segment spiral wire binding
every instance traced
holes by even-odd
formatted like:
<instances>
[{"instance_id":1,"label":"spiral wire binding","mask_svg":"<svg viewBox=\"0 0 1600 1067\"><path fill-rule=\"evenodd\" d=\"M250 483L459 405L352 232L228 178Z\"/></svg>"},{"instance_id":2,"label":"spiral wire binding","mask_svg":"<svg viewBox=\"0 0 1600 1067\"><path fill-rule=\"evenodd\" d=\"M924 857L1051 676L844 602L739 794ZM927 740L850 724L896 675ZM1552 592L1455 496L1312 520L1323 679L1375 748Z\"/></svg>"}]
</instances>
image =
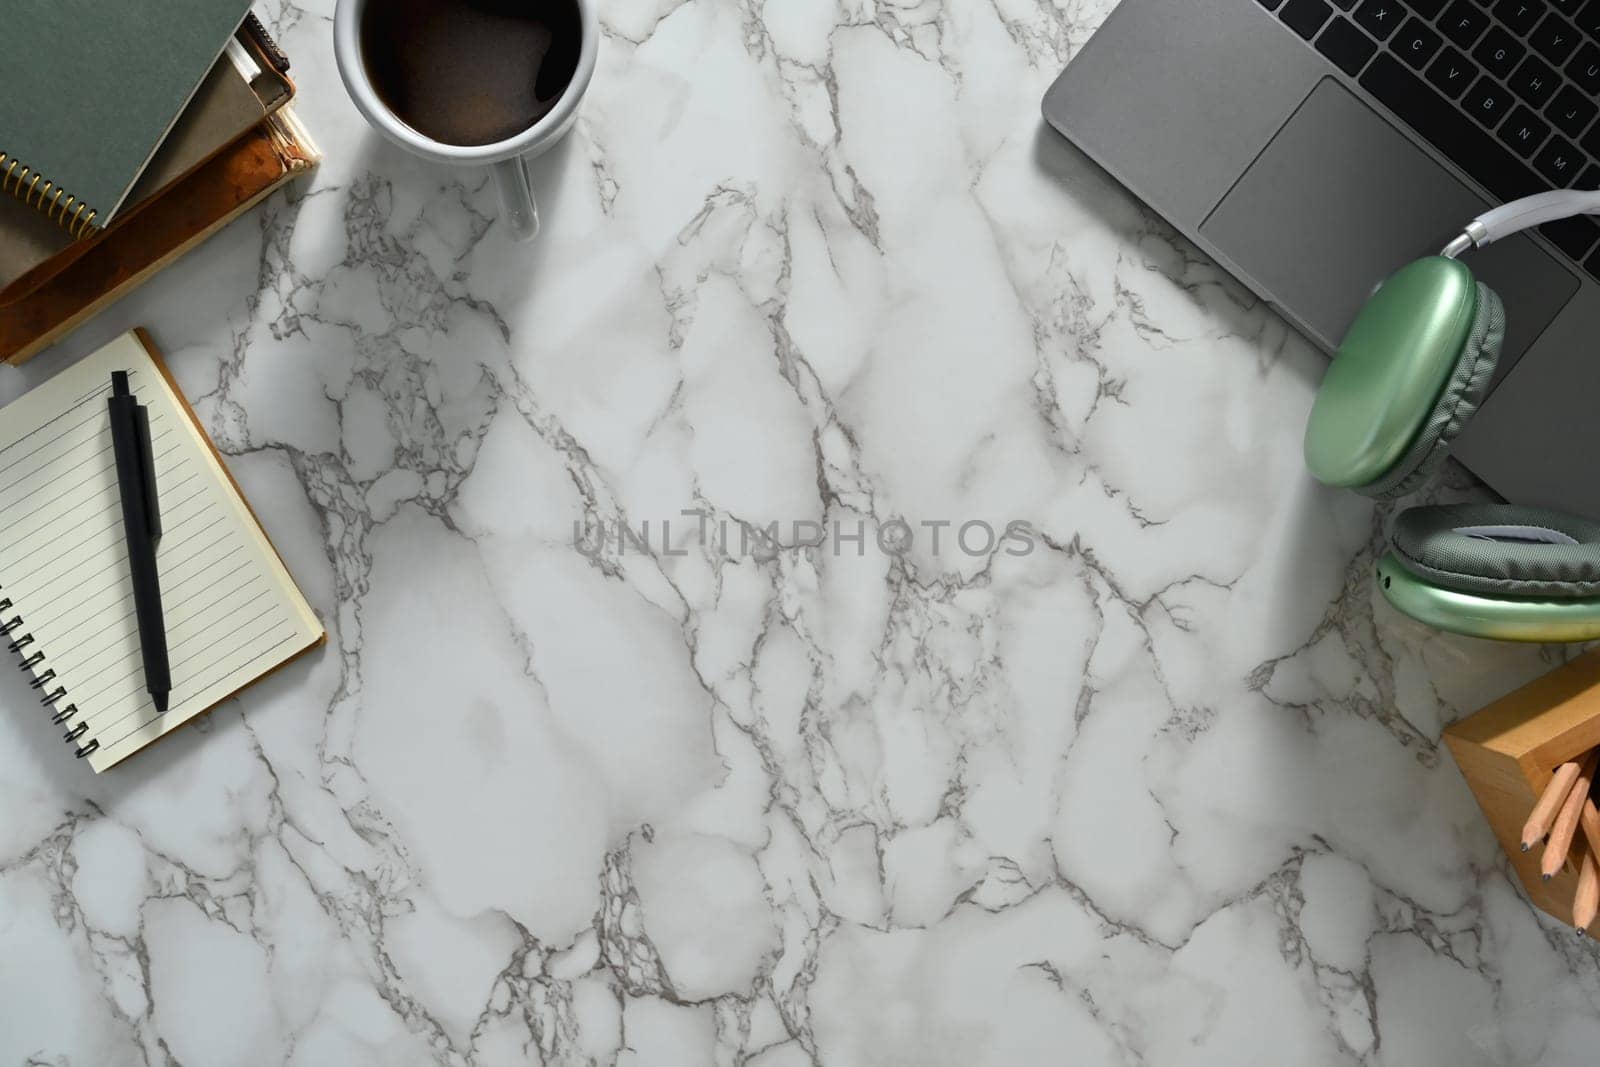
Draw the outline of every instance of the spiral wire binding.
<instances>
[{"instance_id":1,"label":"spiral wire binding","mask_svg":"<svg viewBox=\"0 0 1600 1067\"><path fill-rule=\"evenodd\" d=\"M36 642L31 632L22 632L7 645L7 651L20 656L19 666L33 676L29 685L35 690L44 690L59 679L53 668L38 669L46 660L46 654L38 649L24 655L25 651ZM50 721L56 726L66 725L79 713L75 703L58 704L68 696L66 688L58 683L41 695L41 705L54 710ZM86 744L79 745L78 741L88 730L88 722L80 719L76 724L70 725L64 735L64 741L74 746L75 756L82 759L100 748L98 739L90 738ZM14 607L12 598L0 596L0 636L8 636L25 625L20 613L5 620L3 614Z\"/></svg>"},{"instance_id":2,"label":"spiral wire binding","mask_svg":"<svg viewBox=\"0 0 1600 1067\"><path fill-rule=\"evenodd\" d=\"M42 211L75 239L81 238L94 229L98 212L7 153L0 152L0 191L5 191Z\"/></svg>"}]
</instances>

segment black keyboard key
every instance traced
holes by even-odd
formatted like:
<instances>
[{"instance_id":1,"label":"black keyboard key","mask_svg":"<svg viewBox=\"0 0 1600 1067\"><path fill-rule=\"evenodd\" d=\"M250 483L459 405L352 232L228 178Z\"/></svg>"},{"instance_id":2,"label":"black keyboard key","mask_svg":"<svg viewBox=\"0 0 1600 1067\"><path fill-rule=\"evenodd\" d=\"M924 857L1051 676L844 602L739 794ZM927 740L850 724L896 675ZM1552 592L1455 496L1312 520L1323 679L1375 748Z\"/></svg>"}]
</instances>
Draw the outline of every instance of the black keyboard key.
<instances>
[{"instance_id":1,"label":"black keyboard key","mask_svg":"<svg viewBox=\"0 0 1600 1067\"><path fill-rule=\"evenodd\" d=\"M1444 9L1447 0L1406 0L1407 5L1422 17L1431 21Z\"/></svg>"},{"instance_id":2,"label":"black keyboard key","mask_svg":"<svg viewBox=\"0 0 1600 1067\"><path fill-rule=\"evenodd\" d=\"M1600 252L1597 252L1584 262L1584 268L1587 273L1598 280L1600 280Z\"/></svg>"},{"instance_id":3,"label":"black keyboard key","mask_svg":"<svg viewBox=\"0 0 1600 1067\"><path fill-rule=\"evenodd\" d=\"M1288 0L1279 15L1283 22L1306 40L1311 40L1331 15L1333 10L1327 0Z\"/></svg>"},{"instance_id":4,"label":"black keyboard key","mask_svg":"<svg viewBox=\"0 0 1600 1067\"><path fill-rule=\"evenodd\" d=\"M1282 0L1258 0L1256 1L1268 10L1274 10L1281 4Z\"/></svg>"},{"instance_id":5,"label":"black keyboard key","mask_svg":"<svg viewBox=\"0 0 1600 1067\"><path fill-rule=\"evenodd\" d=\"M1543 0L1501 0L1494 7L1494 13L1498 21L1502 22L1518 35L1526 35L1540 19L1546 9Z\"/></svg>"},{"instance_id":6,"label":"black keyboard key","mask_svg":"<svg viewBox=\"0 0 1600 1067\"><path fill-rule=\"evenodd\" d=\"M1530 56L1518 67L1509 80L1509 84L1515 93L1536 109L1542 108L1552 97L1560 81L1558 75L1540 59Z\"/></svg>"},{"instance_id":7,"label":"black keyboard key","mask_svg":"<svg viewBox=\"0 0 1600 1067\"><path fill-rule=\"evenodd\" d=\"M1445 156L1456 163L1488 190L1493 199L1510 200L1547 189L1545 182L1484 130L1390 55L1380 54L1361 75L1359 83Z\"/></svg>"},{"instance_id":8,"label":"black keyboard key","mask_svg":"<svg viewBox=\"0 0 1600 1067\"><path fill-rule=\"evenodd\" d=\"M1473 52L1473 56L1492 73L1501 78L1508 77L1525 53L1524 47L1511 37L1502 27L1496 26L1491 28Z\"/></svg>"},{"instance_id":9,"label":"black keyboard key","mask_svg":"<svg viewBox=\"0 0 1600 1067\"><path fill-rule=\"evenodd\" d=\"M1349 21L1343 18L1336 18L1316 40L1316 48L1347 74L1353 77L1357 75L1376 51L1377 46Z\"/></svg>"},{"instance_id":10,"label":"black keyboard key","mask_svg":"<svg viewBox=\"0 0 1600 1067\"><path fill-rule=\"evenodd\" d=\"M1577 148L1559 134L1549 140L1534 159L1535 169L1557 187L1564 188L1572 186L1578 178L1584 163L1584 158Z\"/></svg>"},{"instance_id":11,"label":"black keyboard key","mask_svg":"<svg viewBox=\"0 0 1600 1067\"><path fill-rule=\"evenodd\" d=\"M1349 11L1355 7L1356 0L1332 0L1336 7L1343 11Z\"/></svg>"},{"instance_id":12,"label":"black keyboard key","mask_svg":"<svg viewBox=\"0 0 1600 1067\"><path fill-rule=\"evenodd\" d=\"M1558 92L1544 113L1560 131L1571 137L1578 137L1600 111L1600 106L1591 98L1570 85L1564 85Z\"/></svg>"},{"instance_id":13,"label":"black keyboard key","mask_svg":"<svg viewBox=\"0 0 1600 1067\"><path fill-rule=\"evenodd\" d=\"M1572 62L1568 64L1566 71L1581 90L1592 96L1600 93L1600 47L1586 42L1578 51Z\"/></svg>"},{"instance_id":14,"label":"black keyboard key","mask_svg":"<svg viewBox=\"0 0 1600 1067\"><path fill-rule=\"evenodd\" d=\"M1390 48L1414 69L1421 70L1438 50L1442 43L1441 38L1417 17L1411 16L1390 43Z\"/></svg>"},{"instance_id":15,"label":"black keyboard key","mask_svg":"<svg viewBox=\"0 0 1600 1067\"><path fill-rule=\"evenodd\" d=\"M1575 20L1580 29L1592 37L1600 38L1600 0L1589 0L1584 5Z\"/></svg>"},{"instance_id":16,"label":"black keyboard key","mask_svg":"<svg viewBox=\"0 0 1600 1067\"><path fill-rule=\"evenodd\" d=\"M1545 18L1529 38L1529 42L1536 51L1554 64L1559 65L1566 61L1578 45L1581 36L1574 26L1553 12Z\"/></svg>"},{"instance_id":17,"label":"black keyboard key","mask_svg":"<svg viewBox=\"0 0 1600 1067\"><path fill-rule=\"evenodd\" d=\"M1526 158L1530 158L1550 134L1550 127L1525 106L1518 105L1500 128L1499 135L1501 141Z\"/></svg>"},{"instance_id":18,"label":"black keyboard key","mask_svg":"<svg viewBox=\"0 0 1600 1067\"><path fill-rule=\"evenodd\" d=\"M1583 150L1591 156L1600 157L1600 123L1597 123L1580 139L1579 143Z\"/></svg>"},{"instance_id":19,"label":"black keyboard key","mask_svg":"<svg viewBox=\"0 0 1600 1067\"><path fill-rule=\"evenodd\" d=\"M1488 26L1489 22L1488 16L1479 8L1466 0L1454 0L1444 17L1438 23L1440 29L1448 39L1463 49L1470 48Z\"/></svg>"},{"instance_id":20,"label":"black keyboard key","mask_svg":"<svg viewBox=\"0 0 1600 1067\"><path fill-rule=\"evenodd\" d=\"M1462 103L1466 112L1492 130L1508 111L1513 101L1511 94L1492 79L1486 76L1481 78L1468 93Z\"/></svg>"},{"instance_id":21,"label":"black keyboard key","mask_svg":"<svg viewBox=\"0 0 1600 1067\"><path fill-rule=\"evenodd\" d=\"M1572 187L1579 189L1590 190L1600 189L1600 165L1589 163Z\"/></svg>"},{"instance_id":22,"label":"black keyboard key","mask_svg":"<svg viewBox=\"0 0 1600 1067\"><path fill-rule=\"evenodd\" d=\"M1354 15L1355 20L1366 30L1381 41L1387 39L1399 26L1405 15L1403 7L1395 0L1362 0Z\"/></svg>"},{"instance_id":23,"label":"black keyboard key","mask_svg":"<svg viewBox=\"0 0 1600 1067\"><path fill-rule=\"evenodd\" d=\"M1447 46L1428 69L1426 76L1429 82L1452 99L1457 99L1479 74L1476 66L1453 48Z\"/></svg>"},{"instance_id":24,"label":"black keyboard key","mask_svg":"<svg viewBox=\"0 0 1600 1067\"><path fill-rule=\"evenodd\" d=\"M1550 0L1550 6L1568 15L1574 15L1584 6L1584 0Z\"/></svg>"},{"instance_id":25,"label":"black keyboard key","mask_svg":"<svg viewBox=\"0 0 1600 1067\"><path fill-rule=\"evenodd\" d=\"M1586 217L1574 217L1548 223L1540 227L1540 232L1565 253L1575 260L1581 261L1586 253L1600 240L1600 227Z\"/></svg>"}]
</instances>

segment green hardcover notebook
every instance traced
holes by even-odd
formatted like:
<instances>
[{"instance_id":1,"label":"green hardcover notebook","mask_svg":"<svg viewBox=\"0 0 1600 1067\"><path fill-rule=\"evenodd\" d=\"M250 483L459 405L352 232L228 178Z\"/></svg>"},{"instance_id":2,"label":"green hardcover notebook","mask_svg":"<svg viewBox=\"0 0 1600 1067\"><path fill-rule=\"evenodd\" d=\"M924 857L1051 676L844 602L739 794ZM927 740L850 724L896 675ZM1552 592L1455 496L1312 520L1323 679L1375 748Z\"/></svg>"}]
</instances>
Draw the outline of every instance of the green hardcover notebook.
<instances>
[{"instance_id":1,"label":"green hardcover notebook","mask_svg":"<svg viewBox=\"0 0 1600 1067\"><path fill-rule=\"evenodd\" d=\"M5 0L0 35L0 188L27 201L79 235L110 220L248 11L250 0Z\"/></svg>"}]
</instances>

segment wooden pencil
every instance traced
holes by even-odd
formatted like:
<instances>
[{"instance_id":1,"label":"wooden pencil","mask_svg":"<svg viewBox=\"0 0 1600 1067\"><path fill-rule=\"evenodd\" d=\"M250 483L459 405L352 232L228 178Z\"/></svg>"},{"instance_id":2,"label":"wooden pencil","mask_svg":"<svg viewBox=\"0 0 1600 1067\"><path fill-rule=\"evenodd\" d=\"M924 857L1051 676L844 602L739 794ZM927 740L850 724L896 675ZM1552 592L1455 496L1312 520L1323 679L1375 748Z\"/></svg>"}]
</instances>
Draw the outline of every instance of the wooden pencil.
<instances>
[{"instance_id":1,"label":"wooden pencil","mask_svg":"<svg viewBox=\"0 0 1600 1067\"><path fill-rule=\"evenodd\" d=\"M1521 838L1521 848L1525 853L1545 837L1569 792L1580 770L1580 764L1576 759L1560 765L1538 800L1523 828Z\"/></svg>"},{"instance_id":2,"label":"wooden pencil","mask_svg":"<svg viewBox=\"0 0 1600 1067\"><path fill-rule=\"evenodd\" d=\"M1544 880L1549 880L1561 869L1567 857L1572 839L1580 821L1584 803L1588 798L1596 764L1596 753L1592 750L1582 760L1579 772L1552 825L1542 858L1541 873Z\"/></svg>"},{"instance_id":3,"label":"wooden pencil","mask_svg":"<svg viewBox=\"0 0 1600 1067\"><path fill-rule=\"evenodd\" d=\"M1592 794L1585 799L1580 816L1580 825L1589 847L1579 871L1579 884L1574 900L1573 915L1578 934L1586 936L1600 909L1600 861L1595 857L1600 857L1600 811L1597 807Z\"/></svg>"},{"instance_id":4,"label":"wooden pencil","mask_svg":"<svg viewBox=\"0 0 1600 1067\"><path fill-rule=\"evenodd\" d=\"M1592 793L1583 806L1580 818L1580 825L1592 852L1600 858L1600 809L1596 805Z\"/></svg>"},{"instance_id":5,"label":"wooden pencil","mask_svg":"<svg viewBox=\"0 0 1600 1067\"><path fill-rule=\"evenodd\" d=\"M1579 935L1585 935L1600 909L1600 867L1597 867L1595 855L1592 851L1586 851L1580 864L1579 879L1573 906L1573 917Z\"/></svg>"}]
</instances>

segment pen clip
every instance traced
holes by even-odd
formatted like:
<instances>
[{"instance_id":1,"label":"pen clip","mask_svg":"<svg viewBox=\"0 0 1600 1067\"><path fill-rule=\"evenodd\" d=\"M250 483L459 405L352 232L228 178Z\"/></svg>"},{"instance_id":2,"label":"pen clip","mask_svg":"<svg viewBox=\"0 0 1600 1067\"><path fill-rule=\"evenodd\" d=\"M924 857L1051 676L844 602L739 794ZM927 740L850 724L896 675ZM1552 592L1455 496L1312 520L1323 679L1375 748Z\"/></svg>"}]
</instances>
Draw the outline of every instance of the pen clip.
<instances>
[{"instance_id":1,"label":"pen clip","mask_svg":"<svg viewBox=\"0 0 1600 1067\"><path fill-rule=\"evenodd\" d=\"M140 475L140 487L143 497L148 533L152 539L158 539L162 534L152 442L149 425L148 410L144 405L134 407L134 416Z\"/></svg>"}]
</instances>

